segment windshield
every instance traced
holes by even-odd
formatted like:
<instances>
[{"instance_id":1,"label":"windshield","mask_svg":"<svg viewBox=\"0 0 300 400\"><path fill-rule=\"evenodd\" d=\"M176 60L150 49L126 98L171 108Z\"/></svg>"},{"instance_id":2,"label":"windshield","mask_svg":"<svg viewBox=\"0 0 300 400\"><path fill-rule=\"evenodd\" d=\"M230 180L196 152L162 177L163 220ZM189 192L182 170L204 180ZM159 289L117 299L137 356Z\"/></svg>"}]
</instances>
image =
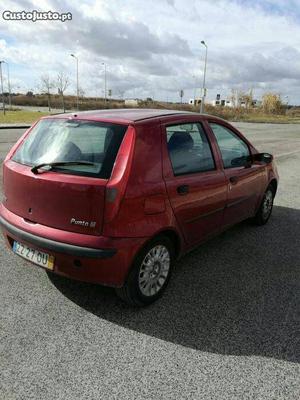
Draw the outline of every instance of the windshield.
<instances>
[{"instance_id":1,"label":"windshield","mask_svg":"<svg viewBox=\"0 0 300 400\"><path fill-rule=\"evenodd\" d=\"M99 122L95 122L79 120L55 119L43 119L33 129L25 140L18 149L12 159L13 161L30 166L42 164L62 162L91 162L87 165L66 165L53 167L52 170L58 170L64 173L89 176L96 176L100 178L107 179L110 177L117 153L128 126Z\"/></svg>"}]
</instances>

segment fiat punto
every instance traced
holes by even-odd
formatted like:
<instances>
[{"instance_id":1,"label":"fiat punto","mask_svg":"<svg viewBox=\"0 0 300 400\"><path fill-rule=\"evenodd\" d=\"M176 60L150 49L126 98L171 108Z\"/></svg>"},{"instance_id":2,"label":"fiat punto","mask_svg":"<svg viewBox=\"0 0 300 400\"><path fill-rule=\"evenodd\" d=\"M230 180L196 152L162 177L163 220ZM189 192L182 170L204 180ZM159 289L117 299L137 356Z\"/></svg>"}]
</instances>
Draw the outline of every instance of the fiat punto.
<instances>
[{"instance_id":1,"label":"fiat punto","mask_svg":"<svg viewBox=\"0 0 300 400\"><path fill-rule=\"evenodd\" d=\"M147 305L161 296L168 283L175 260L208 238L241 221L250 218L259 225L265 224L270 217L278 183L278 175L272 156L267 153L259 153L238 130L225 121L212 116L169 110L125 109L85 112L44 117L31 127L10 151L3 164L4 200L0 207L0 222L8 247L16 254L53 273L76 279L115 287L118 295L129 304L137 306Z\"/></svg>"}]
</instances>

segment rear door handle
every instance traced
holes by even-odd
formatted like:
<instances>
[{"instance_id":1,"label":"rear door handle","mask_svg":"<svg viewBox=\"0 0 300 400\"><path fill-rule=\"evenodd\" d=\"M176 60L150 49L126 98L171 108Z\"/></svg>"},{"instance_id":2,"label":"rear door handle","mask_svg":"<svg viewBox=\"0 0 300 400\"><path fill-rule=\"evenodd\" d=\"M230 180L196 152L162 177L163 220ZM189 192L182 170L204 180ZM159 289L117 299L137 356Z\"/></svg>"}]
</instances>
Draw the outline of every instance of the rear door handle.
<instances>
[{"instance_id":1,"label":"rear door handle","mask_svg":"<svg viewBox=\"0 0 300 400\"><path fill-rule=\"evenodd\" d=\"M238 177L237 176L233 176L229 178L230 182L230 183L235 184L238 182Z\"/></svg>"},{"instance_id":2,"label":"rear door handle","mask_svg":"<svg viewBox=\"0 0 300 400\"><path fill-rule=\"evenodd\" d=\"M188 193L189 191L189 186L187 185L180 185L182 186L178 186L177 189L177 193L180 195L184 195Z\"/></svg>"}]
</instances>

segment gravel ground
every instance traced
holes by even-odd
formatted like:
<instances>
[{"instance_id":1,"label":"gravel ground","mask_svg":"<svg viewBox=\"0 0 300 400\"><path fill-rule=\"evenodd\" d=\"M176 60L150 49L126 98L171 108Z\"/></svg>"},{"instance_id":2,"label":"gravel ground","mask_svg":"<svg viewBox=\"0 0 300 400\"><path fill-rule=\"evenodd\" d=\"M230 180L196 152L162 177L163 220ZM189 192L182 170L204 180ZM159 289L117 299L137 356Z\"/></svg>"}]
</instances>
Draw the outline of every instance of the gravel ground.
<instances>
[{"instance_id":1,"label":"gravel ground","mask_svg":"<svg viewBox=\"0 0 300 400\"><path fill-rule=\"evenodd\" d=\"M272 218L266 226L258 228L247 223L242 223L202 246L179 261L169 287L162 299L146 309L134 310L121 303L111 289L72 281L58 277L50 277L42 270L10 254L0 238L0 400L49 399L202 399L298 399L300 395L300 250L299 246L300 226L300 125L236 124L261 150L274 152L277 157L281 180ZM0 159L22 131L0 131Z\"/></svg>"}]
</instances>

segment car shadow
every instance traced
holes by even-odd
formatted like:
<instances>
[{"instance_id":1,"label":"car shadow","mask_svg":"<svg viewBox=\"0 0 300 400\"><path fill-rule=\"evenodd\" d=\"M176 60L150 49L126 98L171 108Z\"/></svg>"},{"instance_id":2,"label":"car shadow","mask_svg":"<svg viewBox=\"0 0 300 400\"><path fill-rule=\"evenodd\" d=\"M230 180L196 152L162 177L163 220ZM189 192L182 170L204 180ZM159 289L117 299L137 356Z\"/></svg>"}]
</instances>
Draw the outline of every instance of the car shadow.
<instances>
[{"instance_id":1,"label":"car shadow","mask_svg":"<svg viewBox=\"0 0 300 400\"><path fill-rule=\"evenodd\" d=\"M77 282L54 275L49 275L52 282L60 291L72 301L100 318L110 321L116 324L160 339L203 351L229 355L258 355L296 362L300 362L300 317L299 313L300 303L300 210L275 206L272 218L266 226L257 227L245 222L216 237L178 261L168 288L162 298L154 304L144 309L134 309L121 302L115 295L113 290L96 285Z\"/></svg>"}]
</instances>

